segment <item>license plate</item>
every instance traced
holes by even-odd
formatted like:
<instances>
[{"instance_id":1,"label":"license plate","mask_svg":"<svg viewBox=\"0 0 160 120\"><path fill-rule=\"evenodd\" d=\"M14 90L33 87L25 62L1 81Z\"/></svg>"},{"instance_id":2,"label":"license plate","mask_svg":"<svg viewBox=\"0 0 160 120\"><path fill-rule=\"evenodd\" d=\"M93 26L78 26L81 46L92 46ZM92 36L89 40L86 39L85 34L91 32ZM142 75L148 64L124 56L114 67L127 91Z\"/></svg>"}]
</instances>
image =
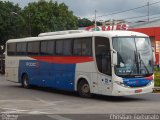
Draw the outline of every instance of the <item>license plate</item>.
<instances>
[{"instance_id":1,"label":"license plate","mask_svg":"<svg viewBox=\"0 0 160 120\"><path fill-rule=\"evenodd\" d=\"M137 89L139 90L135 90L135 93L139 93L142 92L142 89Z\"/></svg>"}]
</instances>

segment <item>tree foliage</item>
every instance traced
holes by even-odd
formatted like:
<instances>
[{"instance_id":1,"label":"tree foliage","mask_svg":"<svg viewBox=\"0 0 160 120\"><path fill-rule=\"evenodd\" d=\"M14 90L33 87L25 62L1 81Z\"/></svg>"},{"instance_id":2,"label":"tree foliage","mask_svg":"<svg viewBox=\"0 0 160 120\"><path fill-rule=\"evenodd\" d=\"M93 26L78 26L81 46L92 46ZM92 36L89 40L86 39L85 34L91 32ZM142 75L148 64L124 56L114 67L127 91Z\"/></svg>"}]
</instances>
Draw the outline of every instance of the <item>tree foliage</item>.
<instances>
[{"instance_id":1,"label":"tree foliage","mask_svg":"<svg viewBox=\"0 0 160 120\"><path fill-rule=\"evenodd\" d=\"M0 1L0 47L4 45L6 41L7 40L13 38L20 37L20 36L19 32L21 31L23 27L22 22L20 18L14 15L14 12L20 14L21 14L21 9L18 5L18 4L15 5L11 2L4 2ZM0 51L0 52L4 52L5 51Z\"/></svg>"},{"instance_id":2,"label":"tree foliage","mask_svg":"<svg viewBox=\"0 0 160 120\"><path fill-rule=\"evenodd\" d=\"M23 13L24 11L24 18L25 18L28 31L28 33L32 36L36 36L40 33L42 32L57 31L62 30L77 29L77 17L73 15L73 12L71 11L69 11L68 7L63 3L59 4L56 2L52 2L54 1L47 2L43 0L41 0L38 2L29 3L28 6L25 7Z\"/></svg>"},{"instance_id":3,"label":"tree foliage","mask_svg":"<svg viewBox=\"0 0 160 120\"><path fill-rule=\"evenodd\" d=\"M51 0L48 2L44 0L39 0L41 1L29 3L26 7L23 8L23 9L18 6L20 5L16 4L16 5L11 2L6 2L0 1L0 46L5 44L6 40L14 38L26 37L31 36L36 36L40 33L43 32L47 32L63 30L77 29L78 27L78 20L76 16L74 16L72 11L70 11L68 7L63 3L58 4L58 3Z\"/></svg>"},{"instance_id":4,"label":"tree foliage","mask_svg":"<svg viewBox=\"0 0 160 120\"><path fill-rule=\"evenodd\" d=\"M92 21L86 18L81 18L83 19L78 19L78 26L81 27L86 27L93 26L95 23L95 21ZM97 26L101 26L102 24L102 23L98 21L96 22Z\"/></svg>"},{"instance_id":5,"label":"tree foliage","mask_svg":"<svg viewBox=\"0 0 160 120\"><path fill-rule=\"evenodd\" d=\"M89 20L90 19L84 18L80 19L78 19L78 26L81 27L86 27L94 25L94 22Z\"/></svg>"}]
</instances>

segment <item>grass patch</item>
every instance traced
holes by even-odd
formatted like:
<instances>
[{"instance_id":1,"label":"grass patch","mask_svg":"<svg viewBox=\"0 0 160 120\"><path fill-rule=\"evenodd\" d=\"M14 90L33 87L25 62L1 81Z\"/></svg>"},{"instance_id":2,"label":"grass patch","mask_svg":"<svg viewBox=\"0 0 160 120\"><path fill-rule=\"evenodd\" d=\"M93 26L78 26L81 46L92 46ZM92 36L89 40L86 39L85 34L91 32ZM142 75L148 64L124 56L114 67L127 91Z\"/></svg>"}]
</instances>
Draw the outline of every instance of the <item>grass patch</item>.
<instances>
[{"instance_id":1,"label":"grass patch","mask_svg":"<svg viewBox=\"0 0 160 120\"><path fill-rule=\"evenodd\" d=\"M154 76L155 86L160 86L160 69L155 69Z\"/></svg>"}]
</instances>

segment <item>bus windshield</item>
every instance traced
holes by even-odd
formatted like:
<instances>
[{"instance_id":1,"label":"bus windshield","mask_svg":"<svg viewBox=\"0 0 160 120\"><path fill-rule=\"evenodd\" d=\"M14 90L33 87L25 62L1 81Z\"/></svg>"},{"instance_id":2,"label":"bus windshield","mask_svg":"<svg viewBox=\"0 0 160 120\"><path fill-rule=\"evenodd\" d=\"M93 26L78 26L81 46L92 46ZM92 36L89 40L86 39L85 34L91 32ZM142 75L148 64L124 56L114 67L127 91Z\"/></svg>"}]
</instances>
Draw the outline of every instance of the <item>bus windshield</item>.
<instances>
[{"instance_id":1,"label":"bus windshield","mask_svg":"<svg viewBox=\"0 0 160 120\"><path fill-rule=\"evenodd\" d=\"M117 55L118 63L115 67L115 74L121 77L144 77L149 76L153 74L153 58L151 44L149 38L135 37L117 37L113 38L113 48L117 51Z\"/></svg>"}]
</instances>

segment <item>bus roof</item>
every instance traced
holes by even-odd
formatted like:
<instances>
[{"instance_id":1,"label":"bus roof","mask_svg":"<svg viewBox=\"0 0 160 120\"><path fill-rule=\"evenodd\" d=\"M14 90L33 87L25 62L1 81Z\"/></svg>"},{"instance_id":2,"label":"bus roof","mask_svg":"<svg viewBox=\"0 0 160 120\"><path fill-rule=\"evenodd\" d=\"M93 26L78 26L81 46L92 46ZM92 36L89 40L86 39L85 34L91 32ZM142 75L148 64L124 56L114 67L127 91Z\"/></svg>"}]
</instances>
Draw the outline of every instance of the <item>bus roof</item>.
<instances>
[{"instance_id":1,"label":"bus roof","mask_svg":"<svg viewBox=\"0 0 160 120\"><path fill-rule=\"evenodd\" d=\"M25 38L13 39L8 40L7 43L13 42L32 41L48 40L60 39L75 38L85 37L100 36L107 37L112 38L110 37L126 36L134 36L145 37L149 37L146 35L138 32L128 31L80 31L82 32L77 32L61 34L55 34L52 32L49 33L51 35L46 35L47 33L42 33L37 37L29 37ZM64 30L63 32L65 32Z\"/></svg>"}]
</instances>

